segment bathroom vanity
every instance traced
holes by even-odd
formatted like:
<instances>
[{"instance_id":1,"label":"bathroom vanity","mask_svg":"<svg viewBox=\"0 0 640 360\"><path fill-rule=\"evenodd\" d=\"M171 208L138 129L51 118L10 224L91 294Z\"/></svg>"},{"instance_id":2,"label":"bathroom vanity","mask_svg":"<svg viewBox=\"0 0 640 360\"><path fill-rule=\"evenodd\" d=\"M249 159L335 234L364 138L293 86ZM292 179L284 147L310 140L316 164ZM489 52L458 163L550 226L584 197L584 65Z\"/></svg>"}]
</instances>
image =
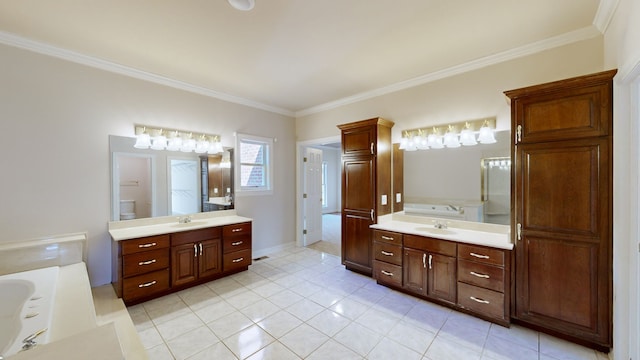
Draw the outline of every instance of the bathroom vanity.
<instances>
[{"instance_id":1,"label":"bathroom vanity","mask_svg":"<svg viewBox=\"0 0 640 360\"><path fill-rule=\"evenodd\" d=\"M511 250L513 246L509 239L509 230L507 226L459 221L455 221L396 213L385 217L377 224L371 226L374 242L373 276L378 283L433 302L459 310L504 326L510 326L510 284Z\"/></svg>"},{"instance_id":2,"label":"bathroom vanity","mask_svg":"<svg viewBox=\"0 0 640 360\"><path fill-rule=\"evenodd\" d=\"M197 214L187 222L180 222L174 217L134 220L134 224L123 222L110 223L110 233L112 238L113 286L118 296L128 305L145 301L238 272L247 270L251 262L252 219L237 216L234 211Z\"/></svg>"}]
</instances>

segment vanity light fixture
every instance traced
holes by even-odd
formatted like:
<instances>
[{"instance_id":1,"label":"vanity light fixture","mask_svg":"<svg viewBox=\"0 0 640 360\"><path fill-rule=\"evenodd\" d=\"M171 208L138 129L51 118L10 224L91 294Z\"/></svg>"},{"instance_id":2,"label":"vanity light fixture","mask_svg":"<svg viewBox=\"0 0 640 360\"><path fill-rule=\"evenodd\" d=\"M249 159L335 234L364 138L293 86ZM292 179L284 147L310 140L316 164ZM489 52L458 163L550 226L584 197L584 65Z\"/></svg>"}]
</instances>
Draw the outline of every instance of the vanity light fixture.
<instances>
[{"instance_id":1,"label":"vanity light fixture","mask_svg":"<svg viewBox=\"0 0 640 360\"><path fill-rule=\"evenodd\" d=\"M202 133L195 135L191 132L172 129L158 128L142 125L135 125L136 142L134 147L141 149L166 150L173 151L192 152L214 154L221 153L223 150L219 135L214 135Z\"/></svg>"},{"instance_id":2,"label":"vanity light fixture","mask_svg":"<svg viewBox=\"0 0 640 360\"><path fill-rule=\"evenodd\" d=\"M249 11L253 9L255 5L255 0L228 0L228 3L233 7L238 10L243 11Z\"/></svg>"},{"instance_id":3,"label":"vanity light fixture","mask_svg":"<svg viewBox=\"0 0 640 360\"><path fill-rule=\"evenodd\" d=\"M404 130L400 143L400 149L407 151L425 150L428 149L457 148L461 146L473 146L479 144L491 144L496 142L494 131L496 124L496 117L476 120L472 120L444 125L433 126L431 131L427 132L421 128L408 130ZM443 127L447 129L443 136L439 129ZM458 128L463 130L458 132Z\"/></svg>"}]
</instances>

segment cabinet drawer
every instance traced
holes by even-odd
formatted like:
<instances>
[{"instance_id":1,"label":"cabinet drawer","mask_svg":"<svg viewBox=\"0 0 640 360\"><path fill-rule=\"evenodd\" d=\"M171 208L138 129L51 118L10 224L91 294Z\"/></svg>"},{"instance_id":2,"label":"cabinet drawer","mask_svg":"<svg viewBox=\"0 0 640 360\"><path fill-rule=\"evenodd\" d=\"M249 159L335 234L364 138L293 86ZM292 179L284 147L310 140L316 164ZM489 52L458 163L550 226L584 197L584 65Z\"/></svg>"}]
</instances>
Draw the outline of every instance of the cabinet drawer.
<instances>
[{"instance_id":1,"label":"cabinet drawer","mask_svg":"<svg viewBox=\"0 0 640 360\"><path fill-rule=\"evenodd\" d=\"M490 264L500 266L504 266L505 262L505 252L504 250L480 246L469 245L465 244L458 244L458 258L468 260Z\"/></svg>"},{"instance_id":2,"label":"cabinet drawer","mask_svg":"<svg viewBox=\"0 0 640 360\"><path fill-rule=\"evenodd\" d=\"M145 273L166 268L169 266L169 248L160 249L131 254L123 256L123 277L128 277Z\"/></svg>"},{"instance_id":3,"label":"cabinet drawer","mask_svg":"<svg viewBox=\"0 0 640 360\"><path fill-rule=\"evenodd\" d=\"M374 244L374 255L375 259L381 261L391 263L397 265L402 265L402 246L385 243L377 242L377 240Z\"/></svg>"},{"instance_id":4,"label":"cabinet drawer","mask_svg":"<svg viewBox=\"0 0 640 360\"><path fill-rule=\"evenodd\" d=\"M193 243L198 242L205 240L220 238L221 232L220 227L213 227L209 228L173 233L171 236L171 246L181 245L189 243Z\"/></svg>"},{"instance_id":5,"label":"cabinet drawer","mask_svg":"<svg viewBox=\"0 0 640 360\"><path fill-rule=\"evenodd\" d=\"M232 270L238 268L242 268L250 265L252 261L251 256L251 250L249 249L247 250L243 250L225 254L223 256L223 270L226 271Z\"/></svg>"},{"instance_id":6,"label":"cabinet drawer","mask_svg":"<svg viewBox=\"0 0 640 360\"><path fill-rule=\"evenodd\" d=\"M407 247L441 254L455 257L456 255L457 244L454 242L413 235L404 235L404 246Z\"/></svg>"},{"instance_id":7,"label":"cabinet drawer","mask_svg":"<svg viewBox=\"0 0 640 360\"><path fill-rule=\"evenodd\" d=\"M384 242L392 244L402 245L403 235L399 233L392 232L380 230L375 229L373 232L373 240L375 241Z\"/></svg>"},{"instance_id":8,"label":"cabinet drawer","mask_svg":"<svg viewBox=\"0 0 640 360\"><path fill-rule=\"evenodd\" d=\"M483 315L501 320L505 320L504 298L504 294L502 293L458 282L458 305L464 308Z\"/></svg>"},{"instance_id":9,"label":"cabinet drawer","mask_svg":"<svg viewBox=\"0 0 640 360\"><path fill-rule=\"evenodd\" d=\"M504 268L458 259L458 280L466 283L483 287L489 289L501 292L505 292L504 285Z\"/></svg>"},{"instance_id":10,"label":"cabinet drawer","mask_svg":"<svg viewBox=\"0 0 640 360\"><path fill-rule=\"evenodd\" d=\"M247 223L242 223L230 225L225 225L223 228L223 237L226 238L230 237L246 235L247 234L251 235L251 222L245 222Z\"/></svg>"},{"instance_id":11,"label":"cabinet drawer","mask_svg":"<svg viewBox=\"0 0 640 360\"><path fill-rule=\"evenodd\" d=\"M378 282L398 287L402 287L402 268L403 267L376 260L374 262L373 273Z\"/></svg>"},{"instance_id":12,"label":"cabinet drawer","mask_svg":"<svg viewBox=\"0 0 640 360\"><path fill-rule=\"evenodd\" d=\"M247 236L239 237L236 236L232 237L226 237L225 235L223 242L223 252L226 253L238 251L242 250L251 249L251 236Z\"/></svg>"},{"instance_id":13,"label":"cabinet drawer","mask_svg":"<svg viewBox=\"0 0 640 360\"><path fill-rule=\"evenodd\" d=\"M168 268L163 270L157 271L129 278L123 280L123 297L126 302L136 298L145 297L160 292L164 291L169 289L169 272Z\"/></svg>"},{"instance_id":14,"label":"cabinet drawer","mask_svg":"<svg viewBox=\"0 0 640 360\"><path fill-rule=\"evenodd\" d=\"M163 248L168 248L170 243L169 239L169 235L160 235L158 236L153 236L135 239L127 240L122 240L121 244L122 248L122 255L132 254L135 253Z\"/></svg>"}]
</instances>

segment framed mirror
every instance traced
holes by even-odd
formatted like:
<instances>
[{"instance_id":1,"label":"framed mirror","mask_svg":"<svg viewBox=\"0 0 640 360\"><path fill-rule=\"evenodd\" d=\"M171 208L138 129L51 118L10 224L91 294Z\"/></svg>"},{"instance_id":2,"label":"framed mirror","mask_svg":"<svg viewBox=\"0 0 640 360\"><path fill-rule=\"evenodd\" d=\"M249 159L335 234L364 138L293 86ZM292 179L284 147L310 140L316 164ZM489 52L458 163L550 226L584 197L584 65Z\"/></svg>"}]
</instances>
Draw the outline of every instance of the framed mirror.
<instances>
[{"instance_id":1,"label":"framed mirror","mask_svg":"<svg viewBox=\"0 0 640 360\"><path fill-rule=\"evenodd\" d=\"M214 155L152 150L143 150L134 148L135 138L109 135L111 162L111 221L127 220L163 216L178 216L200 212L234 209L233 149L227 147L223 153Z\"/></svg>"}]
</instances>

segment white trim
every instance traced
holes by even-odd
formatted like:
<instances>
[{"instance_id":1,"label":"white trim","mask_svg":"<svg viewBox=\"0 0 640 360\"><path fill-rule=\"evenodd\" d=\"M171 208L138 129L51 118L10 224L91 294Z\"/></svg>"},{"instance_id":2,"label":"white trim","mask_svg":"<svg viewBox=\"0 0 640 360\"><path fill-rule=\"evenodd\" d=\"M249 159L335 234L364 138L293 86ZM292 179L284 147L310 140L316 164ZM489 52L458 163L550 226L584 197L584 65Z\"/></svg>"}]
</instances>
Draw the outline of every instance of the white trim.
<instances>
[{"instance_id":1,"label":"white trim","mask_svg":"<svg viewBox=\"0 0 640 360\"><path fill-rule=\"evenodd\" d=\"M253 249L252 252L252 256L254 259L257 258L264 256L268 256L270 255L279 253L287 249L296 247L296 244L292 242L288 242L288 243L283 244L258 250ZM257 264L254 262L252 262L252 264Z\"/></svg>"},{"instance_id":2,"label":"white trim","mask_svg":"<svg viewBox=\"0 0 640 360\"><path fill-rule=\"evenodd\" d=\"M619 0L600 0L598 8L595 16L594 17L593 24L601 33L605 33L612 19L619 2Z\"/></svg>"},{"instance_id":3,"label":"white trim","mask_svg":"<svg viewBox=\"0 0 640 360\"><path fill-rule=\"evenodd\" d=\"M526 56L543 51L576 42L593 38L602 35L594 26L588 26L583 28L550 38L532 43L478 59L430 73L411 79L373 90L364 92L296 112L295 116L300 117L333 109L342 106L410 88L452 76Z\"/></svg>"},{"instance_id":4,"label":"white trim","mask_svg":"<svg viewBox=\"0 0 640 360\"><path fill-rule=\"evenodd\" d=\"M95 57L32 40L6 32L0 31L0 43L11 46L58 58L99 69L166 86L214 98L221 100L275 113L287 116L294 116L293 112L289 110L265 104L240 97L220 92L200 86L195 85L137 69Z\"/></svg>"}]
</instances>

